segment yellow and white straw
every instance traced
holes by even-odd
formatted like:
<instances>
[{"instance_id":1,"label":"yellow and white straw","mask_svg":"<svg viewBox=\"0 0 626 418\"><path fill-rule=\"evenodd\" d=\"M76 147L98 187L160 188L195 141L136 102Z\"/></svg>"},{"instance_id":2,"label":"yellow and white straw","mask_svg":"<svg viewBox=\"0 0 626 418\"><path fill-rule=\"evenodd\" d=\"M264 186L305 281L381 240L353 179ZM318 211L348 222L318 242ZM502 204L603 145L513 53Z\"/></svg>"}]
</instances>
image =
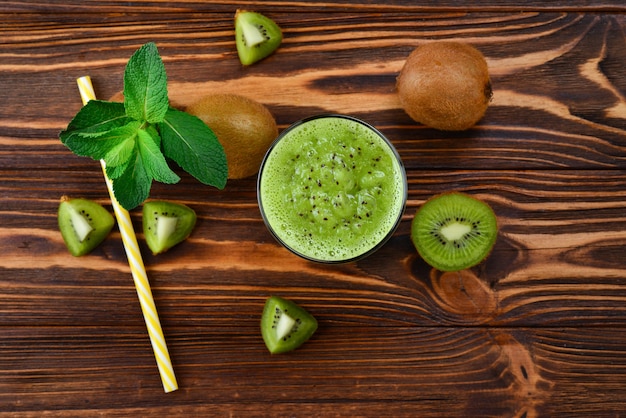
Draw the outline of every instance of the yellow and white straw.
<instances>
[{"instance_id":1,"label":"yellow and white straw","mask_svg":"<svg viewBox=\"0 0 626 418\"><path fill-rule=\"evenodd\" d=\"M164 389L166 393L177 390L178 386L155 305L147 275L129 213L122 207L114 196L112 184L105 171L105 162L101 160L102 169L118 224L134 282L154 353ZM90 76L84 76L76 79L83 104L96 98Z\"/></svg>"}]
</instances>

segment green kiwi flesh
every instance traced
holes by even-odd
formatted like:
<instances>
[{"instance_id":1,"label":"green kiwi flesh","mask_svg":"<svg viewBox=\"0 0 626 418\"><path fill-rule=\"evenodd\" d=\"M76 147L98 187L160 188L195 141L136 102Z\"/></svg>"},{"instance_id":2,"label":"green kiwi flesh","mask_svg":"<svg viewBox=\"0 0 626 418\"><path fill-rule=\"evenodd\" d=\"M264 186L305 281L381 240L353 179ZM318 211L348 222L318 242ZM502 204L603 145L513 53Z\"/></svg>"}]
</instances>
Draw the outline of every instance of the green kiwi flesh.
<instances>
[{"instance_id":1,"label":"green kiwi flesh","mask_svg":"<svg viewBox=\"0 0 626 418\"><path fill-rule=\"evenodd\" d=\"M282 32L279 26L271 19L259 13L243 10L237 10L235 17L235 27L236 45L239 58L242 65L250 65L265 58L274 52L278 48L282 41Z\"/></svg>"},{"instance_id":2,"label":"green kiwi flesh","mask_svg":"<svg viewBox=\"0 0 626 418\"><path fill-rule=\"evenodd\" d=\"M317 320L307 311L292 301L276 296L271 296L266 301L261 320L261 331L263 339L267 348L271 354L276 354L288 352L296 349L309 339L316 332L318 325Z\"/></svg>"},{"instance_id":3,"label":"green kiwi flesh","mask_svg":"<svg viewBox=\"0 0 626 418\"><path fill-rule=\"evenodd\" d=\"M143 205L143 230L146 242L153 254L159 254L164 252L183 241L189 236L195 225L197 217L195 211L185 205L172 202L155 200L147 202Z\"/></svg>"},{"instance_id":4,"label":"green kiwi flesh","mask_svg":"<svg viewBox=\"0 0 626 418\"><path fill-rule=\"evenodd\" d=\"M442 271L457 271L469 268L483 261L490 253L495 243L498 231L496 215L488 204L476 198L460 192L451 192L438 195L428 200L416 213L411 226L411 238L420 256L433 267Z\"/></svg>"},{"instance_id":5,"label":"green kiwi flesh","mask_svg":"<svg viewBox=\"0 0 626 418\"><path fill-rule=\"evenodd\" d=\"M82 256L88 254L100 244L108 235L113 227L115 222L114 218L109 211L99 204L91 200L78 198L71 198L63 196L59 205L58 212L58 223L61 234L66 245L70 253L74 256Z\"/></svg>"}]
</instances>

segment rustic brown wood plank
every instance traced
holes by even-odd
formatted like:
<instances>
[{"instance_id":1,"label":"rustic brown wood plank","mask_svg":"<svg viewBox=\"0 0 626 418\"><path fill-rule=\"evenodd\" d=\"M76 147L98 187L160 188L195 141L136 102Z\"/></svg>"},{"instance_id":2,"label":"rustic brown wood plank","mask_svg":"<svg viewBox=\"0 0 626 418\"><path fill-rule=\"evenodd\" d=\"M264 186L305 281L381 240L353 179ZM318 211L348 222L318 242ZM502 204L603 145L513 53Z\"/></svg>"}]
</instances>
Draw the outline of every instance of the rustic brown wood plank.
<instances>
[{"instance_id":1,"label":"rustic brown wood plank","mask_svg":"<svg viewBox=\"0 0 626 418\"><path fill-rule=\"evenodd\" d=\"M190 199L198 185L191 181L173 186L156 186L153 197L187 202L197 211L200 220L194 233L186 243L160 256L152 256L143 242L144 258L163 315L177 327L193 322L201 326L227 325L241 317L256 317L263 298L276 292L307 299L312 304L328 305L329 311L319 314L339 322L392 326L413 324L430 327L433 323L483 323L522 326L574 325L582 321L588 326L626 325L626 303L625 271L622 259L626 237L626 219L622 212L626 198L626 171L488 171L422 172L415 170L409 175L410 193L404 220L391 242L377 253L364 260L345 266L327 266L303 261L280 248L263 225L256 202L254 179L243 180L223 192L207 190L202 201ZM3 276L0 289L6 312L0 319L0 325L112 325L122 320L140 326L141 318L118 232L87 258L78 259L68 255L55 224L59 192L35 189L29 198L16 193L4 199L6 216L11 215L12 224L0 228ZM438 277L416 255L409 237L410 221L417 207L432 194L454 189L469 192L489 202L497 213L501 230L499 240L489 260L474 271L478 277ZM477 302L452 286L456 282L477 290L485 301L484 309L452 309L453 304L469 307ZM98 172L90 182L84 176L64 185L76 194L84 184L98 183ZM8 184L10 189L23 190L30 179L26 176L21 183ZM138 232L141 228L140 210L131 212ZM103 191L89 196L107 205ZM122 303L113 308L99 300ZM23 206L29 207L29 212L17 215ZM33 272L45 272L41 278ZM23 297L32 301L24 305Z\"/></svg>"},{"instance_id":2,"label":"rustic brown wood plank","mask_svg":"<svg viewBox=\"0 0 626 418\"><path fill-rule=\"evenodd\" d=\"M192 12L206 12L231 11L237 8L251 8L252 6L294 13L312 12L385 12L390 10L402 12L437 11L444 10L479 11L505 11L516 12L529 10L538 11L589 11L618 12L626 10L626 6L618 0L595 0L591 1L581 0L558 0L548 1L530 0L523 2L512 0L489 0L478 3L453 0L423 0L419 2L404 0L354 2L343 0L332 0L321 2L305 2L286 0L276 0L259 3L243 3L235 1L225 2L191 2L187 1L177 2L169 0L144 0L129 2L114 0L97 1L93 0L72 0L61 3L51 2L43 2L39 0L8 0L0 5L0 12L17 12L28 13L34 11L41 13L59 12L66 13L144 13L165 12L169 13Z\"/></svg>"},{"instance_id":3,"label":"rustic brown wood plank","mask_svg":"<svg viewBox=\"0 0 626 418\"><path fill-rule=\"evenodd\" d=\"M99 414L118 416L154 413L223 415L235 410L240 414L269 415L326 416L330 415L377 416L385 411L398 416L443 416L471 416L550 416L566 409L582 415L602 411L618 411L623 405L626 354L624 345L614 342L621 339L621 330L589 329L582 341L576 329L492 328L461 329L448 327L372 328L353 327L350 333L327 322L322 337L316 337L312 344L287 356L272 357L266 352L255 327L245 324L237 328L181 327L168 335L184 390L164 396L153 396L160 389L158 381L151 378L154 359L145 348L146 338L141 329L122 330L118 327L39 328L32 332L11 332L5 334L0 384L0 402L4 407L0 416L34 416L43 411L67 411L67 416ZM28 360L32 356L40 360L37 365Z\"/></svg>"},{"instance_id":4,"label":"rustic brown wood plank","mask_svg":"<svg viewBox=\"0 0 626 418\"><path fill-rule=\"evenodd\" d=\"M564 14L521 14L512 18L510 14L446 15L429 19L391 14L378 17L367 26L374 32L393 21L399 24L384 29L380 42L353 29L354 18L306 20L307 34L301 28L291 36L287 19L286 43L277 56L257 68L242 69L236 60L232 35L232 22L224 20L208 32L212 37L197 44L197 30L179 33L148 21L137 29L139 38L129 34L98 38L93 52L81 54L78 65L71 60L75 42L65 43L55 38L53 49L42 49L42 43L26 48L18 37L15 51L9 44L3 54L7 97L29 97L35 95L60 98L42 108L25 113L26 104L3 110L2 130L15 138L5 138L0 164L7 168L45 167L67 153L55 137L80 106L79 100L66 94L74 88L73 80L89 68L100 96L109 97L121 89L123 65L139 43L175 36L162 47L171 82L170 95L173 102L184 107L205 91L243 91L271 107L282 128L311 113L331 111L354 114L363 117L384 131L403 153L405 147L413 147L414 154L403 155L408 166L425 161L428 167L451 168L462 162L466 168L481 167L557 168L562 167L589 168L625 167L624 131L626 117L623 108L624 79L621 75L620 51L625 49L623 21L616 16ZM396 76L411 48L431 37L452 40L459 29L485 52L490 63L494 87L494 99L481 129L455 134L432 132L412 123L400 108L394 89ZM89 163L70 156L68 167L84 168L73 164ZM34 161L21 150L37 152L41 157ZM412 22L426 20L417 33ZM484 154L478 158L472 154L472 148ZM285 61L297 63L288 67L280 64ZM541 40L541 49L537 51L537 40ZM315 72L301 70L316 67ZM527 155L510 156L524 151Z\"/></svg>"},{"instance_id":5,"label":"rustic brown wood plank","mask_svg":"<svg viewBox=\"0 0 626 418\"><path fill-rule=\"evenodd\" d=\"M624 64L626 60L626 6L620 1L532 1L492 0L476 3L452 1L328 2L264 1L262 10L282 24L286 40L275 55L249 69L240 67L234 46L232 20L238 2L82 1L63 2L7 1L0 3L0 283L0 417L82 416L262 416L527 417L549 416L616 417L626 412L626 121ZM152 256L138 236L181 389L164 395L117 229L92 255L78 259L67 254L57 229L56 211L61 194L80 195L110 206L99 164L70 154L56 137L81 106L74 78L90 73L99 97L109 98L121 89L124 65L131 53L148 40L156 42L167 66L172 103L183 108L208 91L241 92L268 105L282 129L303 116L330 111L359 115L382 130L397 147L408 172L409 197L403 221L391 241L376 254L353 264L330 266L306 262L282 250L263 225L256 201L255 178L231 181L223 192L202 186L183 173L180 185L154 185L152 197L181 201L199 212L198 226L188 241L160 256ZM413 47L434 39L471 41L487 55L495 97L484 119L473 130L445 134L413 123L401 110L394 91L395 77ZM432 271L417 255L408 236L414 211L433 194L453 189L473 193L491 203L499 218L501 235L488 261L459 275ZM258 322L265 297L275 293L297 300L317 316L321 328L307 345L286 356L269 356L260 337ZM137 209L131 215L139 232L142 217Z\"/></svg>"}]
</instances>

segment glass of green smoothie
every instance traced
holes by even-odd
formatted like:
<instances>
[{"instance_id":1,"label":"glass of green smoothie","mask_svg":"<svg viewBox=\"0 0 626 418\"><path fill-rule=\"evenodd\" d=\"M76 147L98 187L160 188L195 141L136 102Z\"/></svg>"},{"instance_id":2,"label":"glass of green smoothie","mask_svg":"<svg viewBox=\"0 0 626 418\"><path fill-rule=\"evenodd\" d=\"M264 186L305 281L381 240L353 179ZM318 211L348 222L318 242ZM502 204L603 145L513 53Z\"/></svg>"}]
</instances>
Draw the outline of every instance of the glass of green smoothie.
<instances>
[{"instance_id":1,"label":"glass of green smoothie","mask_svg":"<svg viewBox=\"0 0 626 418\"><path fill-rule=\"evenodd\" d=\"M310 117L295 123L282 132L269 149L260 167L257 189L259 207L265 224L276 239L290 251L308 260L327 263L338 263L358 260L376 251L391 237L400 222L407 200L407 178L402 162L396 150L387 138L371 125L351 116L331 114Z\"/></svg>"}]
</instances>

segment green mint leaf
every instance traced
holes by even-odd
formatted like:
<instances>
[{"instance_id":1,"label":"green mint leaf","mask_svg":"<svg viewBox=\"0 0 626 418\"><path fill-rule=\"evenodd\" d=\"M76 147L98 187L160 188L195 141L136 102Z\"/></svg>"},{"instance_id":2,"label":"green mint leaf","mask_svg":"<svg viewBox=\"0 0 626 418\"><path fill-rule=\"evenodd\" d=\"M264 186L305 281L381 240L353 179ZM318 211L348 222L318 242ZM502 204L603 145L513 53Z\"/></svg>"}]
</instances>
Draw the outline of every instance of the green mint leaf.
<instances>
[{"instance_id":1,"label":"green mint leaf","mask_svg":"<svg viewBox=\"0 0 626 418\"><path fill-rule=\"evenodd\" d=\"M161 138L158 131L156 127L156 125L150 124L146 124L144 128L151 137L159 149L160 149L161 145Z\"/></svg>"},{"instance_id":2,"label":"green mint leaf","mask_svg":"<svg viewBox=\"0 0 626 418\"><path fill-rule=\"evenodd\" d=\"M91 100L84 106L80 110L65 129L59 135L61 142L67 146L74 154L81 156L88 156L93 158L100 159L92 156L98 152L98 142L89 141L91 139L96 138L107 133L112 130L128 124L131 120L126 116L123 103L119 103Z\"/></svg>"},{"instance_id":3,"label":"green mint leaf","mask_svg":"<svg viewBox=\"0 0 626 418\"><path fill-rule=\"evenodd\" d=\"M163 152L165 156L173 160L188 173L204 184L210 185L221 189L225 187L228 173L226 157L224 149L211 129L199 118L184 112L169 108L163 121L157 125L161 135Z\"/></svg>"},{"instance_id":4,"label":"green mint leaf","mask_svg":"<svg viewBox=\"0 0 626 418\"><path fill-rule=\"evenodd\" d=\"M103 142L101 149L103 155L98 158L105 160L106 166L115 167L124 164L130 160L135 148L137 135L140 125L139 121L134 121L122 127L111 130L110 132L96 139Z\"/></svg>"},{"instance_id":5,"label":"green mint leaf","mask_svg":"<svg viewBox=\"0 0 626 418\"><path fill-rule=\"evenodd\" d=\"M172 184L181 179L167 164L168 157L201 182L220 188L225 187L228 172L226 158L223 148L210 128L197 117L169 107L167 92L167 78L163 62L154 43L148 43L135 52L127 64L124 75L124 103L91 100L80 110L65 130L59 133L60 139L74 154L104 160L107 177L112 181L114 194L119 203L128 210L134 209L148 198L153 180Z\"/></svg>"},{"instance_id":6,"label":"green mint leaf","mask_svg":"<svg viewBox=\"0 0 626 418\"><path fill-rule=\"evenodd\" d=\"M149 196L152 180L145 168L141 157L138 151L126 166L126 169L116 178L112 179L113 191L116 198L122 207L130 211L138 206L146 200Z\"/></svg>"},{"instance_id":7,"label":"green mint leaf","mask_svg":"<svg viewBox=\"0 0 626 418\"><path fill-rule=\"evenodd\" d=\"M149 130L140 129L137 133L139 153L140 153L143 165L148 175L152 178L160 182L170 184L176 183L180 181L180 177L170 169L158 145L159 137L155 129Z\"/></svg>"},{"instance_id":8,"label":"green mint leaf","mask_svg":"<svg viewBox=\"0 0 626 418\"><path fill-rule=\"evenodd\" d=\"M88 156L97 160L104 159L107 165L112 167L120 165L129 160L135 145L135 139L141 122L136 121L132 121L125 125L91 137L91 134L84 136L80 133L68 138L66 144L78 155Z\"/></svg>"},{"instance_id":9,"label":"green mint leaf","mask_svg":"<svg viewBox=\"0 0 626 418\"><path fill-rule=\"evenodd\" d=\"M127 64L124 75L124 104L127 116L137 120L157 123L162 121L168 109L169 104L167 90L167 78L163 62L154 43L150 42L144 45L132 55Z\"/></svg>"},{"instance_id":10,"label":"green mint leaf","mask_svg":"<svg viewBox=\"0 0 626 418\"><path fill-rule=\"evenodd\" d=\"M128 168L130 164L136 157L138 151L135 147L128 161L124 163L117 166L111 166L105 165L105 170L108 178L112 180L119 178Z\"/></svg>"}]
</instances>

